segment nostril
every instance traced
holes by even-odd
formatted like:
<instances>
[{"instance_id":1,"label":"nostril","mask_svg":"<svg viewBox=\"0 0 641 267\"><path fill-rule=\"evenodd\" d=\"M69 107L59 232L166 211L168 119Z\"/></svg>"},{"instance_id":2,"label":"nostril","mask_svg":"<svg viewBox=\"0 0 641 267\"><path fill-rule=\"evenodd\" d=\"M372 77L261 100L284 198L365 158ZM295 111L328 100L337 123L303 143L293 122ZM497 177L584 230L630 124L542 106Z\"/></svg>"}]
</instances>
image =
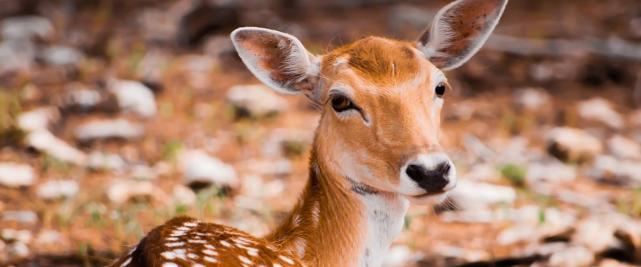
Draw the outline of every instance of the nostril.
<instances>
[{"instance_id":1,"label":"nostril","mask_svg":"<svg viewBox=\"0 0 641 267\"><path fill-rule=\"evenodd\" d=\"M418 182L422 181L426 175L427 171L422 165L411 164L407 166L406 173L406 174L412 179Z\"/></svg>"}]
</instances>

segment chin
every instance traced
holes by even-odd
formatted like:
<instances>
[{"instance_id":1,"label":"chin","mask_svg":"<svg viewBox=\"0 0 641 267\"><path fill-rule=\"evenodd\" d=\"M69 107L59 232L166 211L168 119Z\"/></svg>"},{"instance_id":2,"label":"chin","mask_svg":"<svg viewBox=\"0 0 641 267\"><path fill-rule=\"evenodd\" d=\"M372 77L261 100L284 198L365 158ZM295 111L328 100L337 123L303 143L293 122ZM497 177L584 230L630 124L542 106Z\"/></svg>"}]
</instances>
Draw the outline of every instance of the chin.
<instances>
[{"instance_id":1,"label":"chin","mask_svg":"<svg viewBox=\"0 0 641 267\"><path fill-rule=\"evenodd\" d=\"M413 204L418 205L436 205L441 203L447 198L448 192L442 192L440 193L427 194L416 196L406 196L409 201Z\"/></svg>"}]
</instances>

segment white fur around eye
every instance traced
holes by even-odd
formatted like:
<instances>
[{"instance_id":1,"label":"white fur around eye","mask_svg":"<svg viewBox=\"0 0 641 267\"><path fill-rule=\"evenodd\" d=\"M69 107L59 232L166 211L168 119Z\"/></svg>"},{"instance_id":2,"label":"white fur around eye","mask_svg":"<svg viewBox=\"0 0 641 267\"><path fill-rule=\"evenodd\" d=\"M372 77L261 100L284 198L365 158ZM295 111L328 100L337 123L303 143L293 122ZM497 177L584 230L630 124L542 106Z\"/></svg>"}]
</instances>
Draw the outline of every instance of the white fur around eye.
<instances>
[{"instance_id":1,"label":"white fur around eye","mask_svg":"<svg viewBox=\"0 0 641 267\"><path fill-rule=\"evenodd\" d=\"M340 112L336 112L335 110L335 113L339 119L343 120L347 119L351 116L360 116L359 112L357 110L353 109L348 109L350 110L345 110Z\"/></svg>"}]
</instances>

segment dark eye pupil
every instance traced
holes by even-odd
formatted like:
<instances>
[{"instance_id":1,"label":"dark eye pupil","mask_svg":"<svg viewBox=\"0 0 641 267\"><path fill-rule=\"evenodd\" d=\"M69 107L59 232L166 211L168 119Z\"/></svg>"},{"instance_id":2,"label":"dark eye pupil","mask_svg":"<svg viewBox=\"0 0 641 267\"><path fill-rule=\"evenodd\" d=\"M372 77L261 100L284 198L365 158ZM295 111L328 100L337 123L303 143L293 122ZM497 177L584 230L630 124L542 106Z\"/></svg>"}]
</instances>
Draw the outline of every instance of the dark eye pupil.
<instances>
[{"instance_id":1,"label":"dark eye pupil","mask_svg":"<svg viewBox=\"0 0 641 267\"><path fill-rule=\"evenodd\" d=\"M352 108L352 104L350 100L347 98L343 96L337 96L332 99L332 103L331 103L334 110L338 112L344 111Z\"/></svg>"},{"instance_id":2,"label":"dark eye pupil","mask_svg":"<svg viewBox=\"0 0 641 267\"><path fill-rule=\"evenodd\" d=\"M435 91L436 95L440 97L443 96L446 90L446 88L444 84L440 84L436 86Z\"/></svg>"}]
</instances>

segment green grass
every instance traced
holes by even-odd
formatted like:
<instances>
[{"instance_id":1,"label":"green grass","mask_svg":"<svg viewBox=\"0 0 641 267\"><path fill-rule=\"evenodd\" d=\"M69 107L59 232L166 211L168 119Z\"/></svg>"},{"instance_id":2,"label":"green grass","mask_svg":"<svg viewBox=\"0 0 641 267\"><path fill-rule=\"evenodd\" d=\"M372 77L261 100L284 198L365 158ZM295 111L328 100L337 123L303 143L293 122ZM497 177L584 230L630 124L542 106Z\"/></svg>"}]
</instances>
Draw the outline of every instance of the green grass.
<instances>
[{"instance_id":1,"label":"green grass","mask_svg":"<svg viewBox=\"0 0 641 267\"><path fill-rule=\"evenodd\" d=\"M508 180L512 185L520 187L524 187L525 185L526 167L521 165L515 164L505 164L500 167L500 171L503 177Z\"/></svg>"}]
</instances>

